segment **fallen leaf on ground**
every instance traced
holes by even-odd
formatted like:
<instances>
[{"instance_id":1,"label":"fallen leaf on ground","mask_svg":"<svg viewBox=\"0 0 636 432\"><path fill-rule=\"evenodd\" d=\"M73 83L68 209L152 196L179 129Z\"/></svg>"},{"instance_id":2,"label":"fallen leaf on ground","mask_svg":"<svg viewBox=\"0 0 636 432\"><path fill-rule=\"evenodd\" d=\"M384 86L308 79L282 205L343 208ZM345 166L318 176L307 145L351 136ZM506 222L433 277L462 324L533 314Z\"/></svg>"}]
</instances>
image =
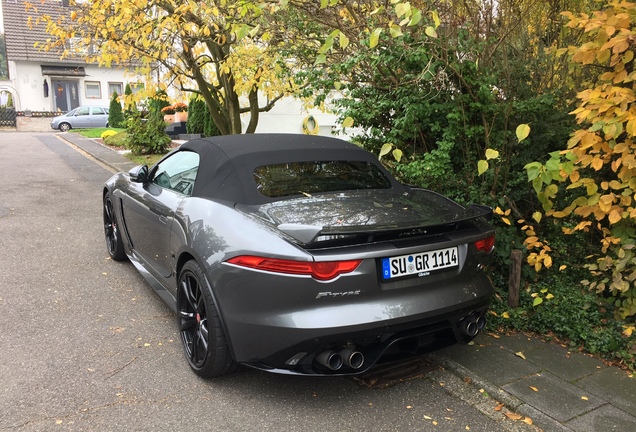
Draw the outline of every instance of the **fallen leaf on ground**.
<instances>
[{"instance_id":1,"label":"fallen leaf on ground","mask_svg":"<svg viewBox=\"0 0 636 432\"><path fill-rule=\"evenodd\" d=\"M533 386L529 386L530 388L531 389L536 392L540 391L537 389L539 388L537 388Z\"/></svg>"},{"instance_id":2,"label":"fallen leaf on ground","mask_svg":"<svg viewBox=\"0 0 636 432\"><path fill-rule=\"evenodd\" d=\"M495 406L494 410L497 411L501 411L503 409L504 405L504 403L499 403Z\"/></svg>"},{"instance_id":3,"label":"fallen leaf on ground","mask_svg":"<svg viewBox=\"0 0 636 432\"><path fill-rule=\"evenodd\" d=\"M513 420L520 420L524 417L522 415L515 413L509 412L505 412L504 415L510 419Z\"/></svg>"},{"instance_id":4,"label":"fallen leaf on ground","mask_svg":"<svg viewBox=\"0 0 636 432\"><path fill-rule=\"evenodd\" d=\"M526 417L523 420L523 422L529 425L532 425L533 423L531 419L532 418Z\"/></svg>"},{"instance_id":5,"label":"fallen leaf on ground","mask_svg":"<svg viewBox=\"0 0 636 432\"><path fill-rule=\"evenodd\" d=\"M589 400L588 397L584 396L582 396L581 399L587 401Z\"/></svg>"},{"instance_id":6,"label":"fallen leaf on ground","mask_svg":"<svg viewBox=\"0 0 636 432\"><path fill-rule=\"evenodd\" d=\"M521 352L516 352L515 355L525 360L526 360L526 358L524 354L520 351Z\"/></svg>"}]
</instances>

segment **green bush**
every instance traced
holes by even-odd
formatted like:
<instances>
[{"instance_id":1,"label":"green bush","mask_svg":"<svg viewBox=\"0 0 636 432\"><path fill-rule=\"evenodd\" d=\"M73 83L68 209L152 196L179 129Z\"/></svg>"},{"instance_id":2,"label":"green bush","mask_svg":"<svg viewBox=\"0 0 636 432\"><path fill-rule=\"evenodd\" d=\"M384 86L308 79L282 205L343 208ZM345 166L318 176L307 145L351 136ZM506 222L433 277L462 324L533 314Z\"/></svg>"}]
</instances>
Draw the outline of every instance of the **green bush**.
<instances>
[{"instance_id":1,"label":"green bush","mask_svg":"<svg viewBox=\"0 0 636 432\"><path fill-rule=\"evenodd\" d=\"M110 101L108 121L108 124L110 127L119 128L125 127L124 121L124 117L121 105L119 101L119 96L116 91L114 91Z\"/></svg>"},{"instance_id":2,"label":"green bush","mask_svg":"<svg viewBox=\"0 0 636 432\"><path fill-rule=\"evenodd\" d=\"M129 83L127 83L125 88L124 95L124 116L126 120L138 113L137 107L133 99L133 92L131 87Z\"/></svg>"},{"instance_id":3,"label":"green bush","mask_svg":"<svg viewBox=\"0 0 636 432\"><path fill-rule=\"evenodd\" d=\"M218 128L214 122L206 107L206 114L204 118L204 126L203 135L208 137L221 135L221 134Z\"/></svg>"},{"instance_id":4,"label":"green bush","mask_svg":"<svg viewBox=\"0 0 636 432\"><path fill-rule=\"evenodd\" d=\"M128 136L128 147L134 155L157 154L161 154L166 153L171 142L170 138L165 131L165 123L162 117L156 113L151 115L147 119L143 119L139 113L134 113L126 120L126 125Z\"/></svg>"},{"instance_id":5,"label":"green bush","mask_svg":"<svg viewBox=\"0 0 636 432\"><path fill-rule=\"evenodd\" d=\"M205 117L209 115L205 102L196 96L192 96L189 101L188 118L186 125L186 129L189 134L199 134L203 135L205 127Z\"/></svg>"},{"instance_id":6,"label":"green bush","mask_svg":"<svg viewBox=\"0 0 636 432\"><path fill-rule=\"evenodd\" d=\"M154 113L160 113L163 108L170 105L170 101L169 103L168 98L166 91L161 90L156 93L154 97L150 98L148 105L148 108L151 115Z\"/></svg>"},{"instance_id":7,"label":"green bush","mask_svg":"<svg viewBox=\"0 0 636 432\"><path fill-rule=\"evenodd\" d=\"M120 147L124 148L128 147L128 133L125 131L116 133L115 135L110 135L103 138L106 145L116 147Z\"/></svg>"},{"instance_id":8,"label":"green bush","mask_svg":"<svg viewBox=\"0 0 636 432\"><path fill-rule=\"evenodd\" d=\"M499 289L491 307L491 314L489 318L489 329L505 328L535 332L550 338L568 343L571 349L583 349L612 361L617 361L633 370L636 369L636 333L625 332L632 324L614 319L611 305L604 299L599 297L578 282L582 276L581 270L577 269L573 272L551 276L527 289L521 290L518 308L511 310L507 303L507 293L503 290Z\"/></svg>"}]
</instances>

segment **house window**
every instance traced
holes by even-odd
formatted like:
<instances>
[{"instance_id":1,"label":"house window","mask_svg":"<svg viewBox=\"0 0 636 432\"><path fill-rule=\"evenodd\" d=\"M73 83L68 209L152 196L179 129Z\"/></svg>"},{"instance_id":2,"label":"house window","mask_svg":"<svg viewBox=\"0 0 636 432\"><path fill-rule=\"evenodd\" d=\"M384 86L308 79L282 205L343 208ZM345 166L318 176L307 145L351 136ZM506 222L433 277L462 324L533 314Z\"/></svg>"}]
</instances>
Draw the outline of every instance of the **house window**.
<instances>
[{"instance_id":1,"label":"house window","mask_svg":"<svg viewBox=\"0 0 636 432\"><path fill-rule=\"evenodd\" d=\"M123 83L119 82L109 82L108 85L108 91L109 97L113 97L112 96L115 91L119 96L123 95Z\"/></svg>"},{"instance_id":2,"label":"house window","mask_svg":"<svg viewBox=\"0 0 636 432\"><path fill-rule=\"evenodd\" d=\"M130 86L133 93L134 94L136 94L143 90L144 90L144 83L138 82L134 83L129 83Z\"/></svg>"},{"instance_id":3,"label":"house window","mask_svg":"<svg viewBox=\"0 0 636 432\"><path fill-rule=\"evenodd\" d=\"M97 99L101 98L101 87L100 82L85 81L85 90L86 98L95 99Z\"/></svg>"}]
</instances>

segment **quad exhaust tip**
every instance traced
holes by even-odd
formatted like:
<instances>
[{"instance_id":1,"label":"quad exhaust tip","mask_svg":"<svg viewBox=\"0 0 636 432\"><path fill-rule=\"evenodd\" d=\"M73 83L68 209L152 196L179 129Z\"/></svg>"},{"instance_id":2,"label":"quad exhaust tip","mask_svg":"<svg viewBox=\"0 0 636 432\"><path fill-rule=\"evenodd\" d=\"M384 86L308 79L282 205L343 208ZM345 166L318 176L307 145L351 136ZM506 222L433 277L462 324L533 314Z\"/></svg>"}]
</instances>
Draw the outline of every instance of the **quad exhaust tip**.
<instances>
[{"instance_id":1,"label":"quad exhaust tip","mask_svg":"<svg viewBox=\"0 0 636 432\"><path fill-rule=\"evenodd\" d=\"M315 359L317 363L330 369L335 371L340 369L344 363L343 358L340 354L330 350L325 350L318 354Z\"/></svg>"},{"instance_id":2,"label":"quad exhaust tip","mask_svg":"<svg viewBox=\"0 0 636 432\"><path fill-rule=\"evenodd\" d=\"M480 331L484 329L486 325L486 317L473 314L462 319L459 324L459 329L461 333L470 337L475 337Z\"/></svg>"},{"instance_id":3,"label":"quad exhaust tip","mask_svg":"<svg viewBox=\"0 0 636 432\"><path fill-rule=\"evenodd\" d=\"M360 352L349 348L345 348L338 352L327 350L321 352L316 356L315 361L319 364L331 370L335 371L339 370L343 365L352 369L358 369L362 367L364 363L364 355Z\"/></svg>"},{"instance_id":4,"label":"quad exhaust tip","mask_svg":"<svg viewBox=\"0 0 636 432\"><path fill-rule=\"evenodd\" d=\"M364 355L358 351L353 350L349 348L345 348L338 353L342 356L344 364L349 367L353 369L358 369L363 366L364 360Z\"/></svg>"}]
</instances>

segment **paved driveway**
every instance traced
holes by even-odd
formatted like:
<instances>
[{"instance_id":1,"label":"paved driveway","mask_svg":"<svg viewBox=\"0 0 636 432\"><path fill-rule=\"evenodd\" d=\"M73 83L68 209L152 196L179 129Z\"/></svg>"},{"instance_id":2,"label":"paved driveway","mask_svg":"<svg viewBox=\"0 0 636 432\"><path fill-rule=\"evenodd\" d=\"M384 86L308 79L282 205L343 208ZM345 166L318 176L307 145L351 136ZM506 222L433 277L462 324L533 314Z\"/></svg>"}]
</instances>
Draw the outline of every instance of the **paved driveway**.
<instances>
[{"instance_id":1,"label":"paved driveway","mask_svg":"<svg viewBox=\"0 0 636 432\"><path fill-rule=\"evenodd\" d=\"M414 431L418 430L461 431L500 431L503 426L445 390L442 372L385 389L367 389L350 378L311 378L274 375L248 369L221 379L206 382L191 373L182 354L174 316L129 264L109 261L103 239L100 186L111 174L52 134L0 133L0 430L23 431L59 430L126 430L145 431L200 430L220 431L277 430L294 431Z\"/></svg>"}]
</instances>

